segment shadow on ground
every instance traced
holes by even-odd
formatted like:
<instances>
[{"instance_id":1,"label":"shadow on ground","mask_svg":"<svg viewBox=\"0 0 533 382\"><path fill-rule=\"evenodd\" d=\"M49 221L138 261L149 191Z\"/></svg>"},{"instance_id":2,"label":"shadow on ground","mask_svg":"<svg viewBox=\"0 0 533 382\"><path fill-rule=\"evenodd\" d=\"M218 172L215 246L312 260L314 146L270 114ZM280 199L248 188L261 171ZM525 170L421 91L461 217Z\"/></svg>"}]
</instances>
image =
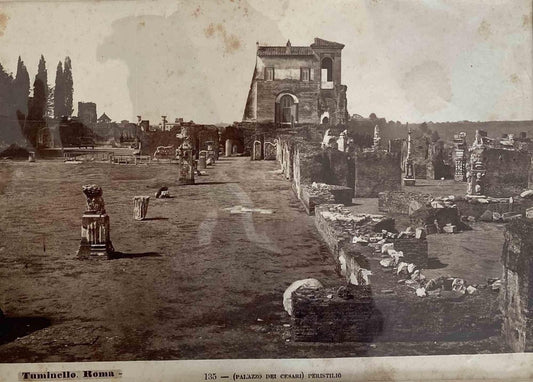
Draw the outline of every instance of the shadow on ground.
<instances>
[{"instance_id":1,"label":"shadow on ground","mask_svg":"<svg viewBox=\"0 0 533 382\"><path fill-rule=\"evenodd\" d=\"M34 332L45 328L51 326L51 320L44 317L6 317L0 321L0 345L2 345L13 341L18 338L26 336Z\"/></svg>"},{"instance_id":2,"label":"shadow on ground","mask_svg":"<svg viewBox=\"0 0 533 382\"><path fill-rule=\"evenodd\" d=\"M113 252L110 256L109 254L109 259L113 260L115 259L132 258L153 257L161 257L160 253L154 252L134 253Z\"/></svg>"},{"instance_id":3,"label":"shadow on ground","mask_svg":"<svg viewBox=\"0 0 533 382\"><path fill-rule=\"evenodd\" d=\"M443 263L437 258L435 257L431 257L433 258L428 258L428 261L426 269L438 269L445 268L449 264Z\"/></svg>"}]
</instances>

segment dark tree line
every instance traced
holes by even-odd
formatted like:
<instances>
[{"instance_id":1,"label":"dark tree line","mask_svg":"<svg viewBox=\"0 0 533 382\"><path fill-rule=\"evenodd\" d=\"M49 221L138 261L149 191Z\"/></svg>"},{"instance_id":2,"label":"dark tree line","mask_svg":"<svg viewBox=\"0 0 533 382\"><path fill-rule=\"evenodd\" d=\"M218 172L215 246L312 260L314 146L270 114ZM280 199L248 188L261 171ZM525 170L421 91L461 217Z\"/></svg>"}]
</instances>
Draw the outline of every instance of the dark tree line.
<instances>
[{"instance_id":1,"label":"dark tree line","mask_svg":"<svg viewBox=\"0 0 533 382\"><path fill-rule=\"evenodd\" d=\"M45 58L41 55L38 66L38 70L33 83L33 93L30 97L30 78L24 62L19 56L17 66L17 71L15 77L6 71L0 63L0 139L9 143L15 141L22 135L34 148L37 144L38 131L46 125L47 118L59 119L63 117L70 117L73 112L73 84L71 60L66 56L64 68L61 62L59 62L56 73L55 87L50 87L48 83L48 75Z\"/></svg>"}]
</instances>

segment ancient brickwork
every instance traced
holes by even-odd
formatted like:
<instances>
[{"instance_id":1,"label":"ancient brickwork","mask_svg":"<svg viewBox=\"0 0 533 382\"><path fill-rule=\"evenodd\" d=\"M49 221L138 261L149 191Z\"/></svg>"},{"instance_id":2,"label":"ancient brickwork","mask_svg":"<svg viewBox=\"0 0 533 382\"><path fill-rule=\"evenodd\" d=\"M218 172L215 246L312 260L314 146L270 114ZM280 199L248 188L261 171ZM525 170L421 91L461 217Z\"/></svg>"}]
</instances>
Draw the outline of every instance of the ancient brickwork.
<instances>
[{"instance_id":1,"label":"ancient brickwork","mask_svg":"<svg viewBox=\"0 0 533 382\"><path fill-rule=\"evenodd\" d=\"M484 175L480 183L481 187L480 194L495 197L507 197L514 196L519 194L528 187L529 172L531 161L531 157L529 153L522 151L492 148L485 147L476 148L471 151L471 163L480 162L484 167ZM470 176L470 180L474 177Z\"/></svg>"},{"instance_id":2,"label":"ancient brickwork","mask_svg":"<svg viewBox=\"0 0 533 382\"><path fill-rule=\"evenodd\" d=\"M380 192L400 190L402 177L401 162L401 158L399 154L395 153L389 153L385 151L375 151L371 152L364 152L355 154L355 181L354 190L356 198L376 198Z\"/></svg>"},{"instance_id":3,"label":"ancient brickwork","mask_svg":"<svg viewBox=\"0 0 533 382\"><path fill-rule=\"evenodd\" d=\"M318 104L317 100L320 93L320 82L316 81L304 82L297 80L284 80L282 81L258 81L257 86L257 122L268 122L273 121L275 114L275 100L278 94L282 92L289 92L297 97L299 101L298 114L298 123L317 123L319 118L318 109Z\"/></svg>"},{"instance_id":4,"label":"ancient brickwork","mask_svg":"<svg viewBox=\"0 0 533 382\"><path fill-rule=\"evenodd\" d=\"M500 293L500 304L503 316L502 337L514 352L533 352L533 222L528 219L514 220L506 226L505 241L502 256L503 269L502 282Z\"/></svg>"},{"instance_id":5,"label":"ancient brickwork","mask_svg":"<svg viewBox=\"0 0 533 382\"><path fill-rule=\"evenodd\" d=\"M354 298L344 299L337 295L337 288L325 288L313 291L302 289L293 293L293 315L291 332L293 341L318 342L409 341L461 341L489 337L498 333L499 323L497 312L497 295L488 289L482 290L477 294L460 299L453 297L427 297L422 299L410 294L384 294L364 286L352 287Z\"/></svg>"}]
</instances>

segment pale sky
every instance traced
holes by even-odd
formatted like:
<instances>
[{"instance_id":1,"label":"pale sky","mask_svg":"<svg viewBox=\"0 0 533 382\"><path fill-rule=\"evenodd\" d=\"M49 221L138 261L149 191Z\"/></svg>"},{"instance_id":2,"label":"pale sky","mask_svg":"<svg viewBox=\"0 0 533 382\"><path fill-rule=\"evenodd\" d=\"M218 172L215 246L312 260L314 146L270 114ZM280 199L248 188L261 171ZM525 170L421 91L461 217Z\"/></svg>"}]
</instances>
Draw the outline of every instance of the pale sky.
<instances>
[{"instance_id":1,"label":"pale sky","mask_svg":"<svg viewBox=\"0 0 533 382\"><path fill-rule=\"evenodd\" d=\"M74 101L96 101L98 115L105 111L113 120L134 119L139 114L156 125L163 114L172 122L177 116L200 123L231 122L241 120L255 63L256 42L283 46L289 38L293 46L311 44L316 37L343 43L342 82L348 86L348 111L366 116L373 112L386 119L407 122L472 120L533 120L533 58L531 0L409 0L327 1L303 0L145 1L90 1L0 2L0 62L9 71L15 72L18 54L25 60L33 83L40 54L44 54L47 63L49 82L53 85L57 63L68 55L72 59L74 83Z\"/></svg>"}]
</instances>

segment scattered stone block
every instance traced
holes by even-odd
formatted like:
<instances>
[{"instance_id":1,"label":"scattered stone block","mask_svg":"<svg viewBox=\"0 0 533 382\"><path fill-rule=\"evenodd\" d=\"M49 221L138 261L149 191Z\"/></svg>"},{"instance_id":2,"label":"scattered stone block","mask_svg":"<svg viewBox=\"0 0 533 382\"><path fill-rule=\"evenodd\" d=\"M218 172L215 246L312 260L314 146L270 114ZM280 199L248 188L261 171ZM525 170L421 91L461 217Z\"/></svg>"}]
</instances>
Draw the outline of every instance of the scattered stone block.
<instances>
[{"instance_id":1,"label":"scattered stone block","mask_svg":"<svg viewBox=\"0 0 533 382\"><path fill-rule=\"evenodd\" d=\"M160 198L163 192L166 191L168 194L168 187L164 186L159 188L155 195L156 198Z\"/></svg>"},{"instance_id":2,"label":"scattered stone block","mask_svg":"<svg viewBox=\"0 0 533 382\"><path fill-rule=\"evenodd\" d=\"M502 214L503 221L507 222L514 219L520 219L522 218L522 214L514 212L507 212Z\"/></svg>"},{"instance_id":3,"label":"scattered stone block","mask_svg":"<svg viewBox=\"0 0 533 382\"><path fill-rule=\"evenodd\" d=\"M502 216L501 214L497 212L493 212L493 219L491 220L495 221L499 221L502 220Z\"/></svg>"},{"instance_id":4,"label":"scattered stone block","mask_svg":"<svg viewBox=\"0 0 533 382\"><path fill-rule=\"evenodd\" d=\"M449 224L448 224L443 227L443 231L447 233L456 233L457 231L457 226Z\"/></svg>"},{"instance_id":5,"label":"scattered stone block","mask_svg":"<svg viewBox=\"0 0 533 382\"><path fill-rule=\"evenodd\" d=\"M480 216L479 220L481 221L488 222L492 222L493 220L493 212L489 210L487 210Z\"/></svg>"},{"instance_id":6,"label":"scattered stone block","mask_svg":"<svg viewBox=\"0 0 533 382\"><path fill-rule=\"evenodd\" d=\"M526 190L521 193L520 196L522 198L533 198L533 190L529 189L531 190Z\"/></svg>"},{"instance_id":7,"label":"scattered stone block","mask_svg":"<svg viewBox=\"0 0 533 382\"><path fill-rule=\"evenodd\" d=\"M533 219L533 207L529 207L531 208L526 209L525 214L526 218L531 219Z\"/></svg>"}]
</instances>

